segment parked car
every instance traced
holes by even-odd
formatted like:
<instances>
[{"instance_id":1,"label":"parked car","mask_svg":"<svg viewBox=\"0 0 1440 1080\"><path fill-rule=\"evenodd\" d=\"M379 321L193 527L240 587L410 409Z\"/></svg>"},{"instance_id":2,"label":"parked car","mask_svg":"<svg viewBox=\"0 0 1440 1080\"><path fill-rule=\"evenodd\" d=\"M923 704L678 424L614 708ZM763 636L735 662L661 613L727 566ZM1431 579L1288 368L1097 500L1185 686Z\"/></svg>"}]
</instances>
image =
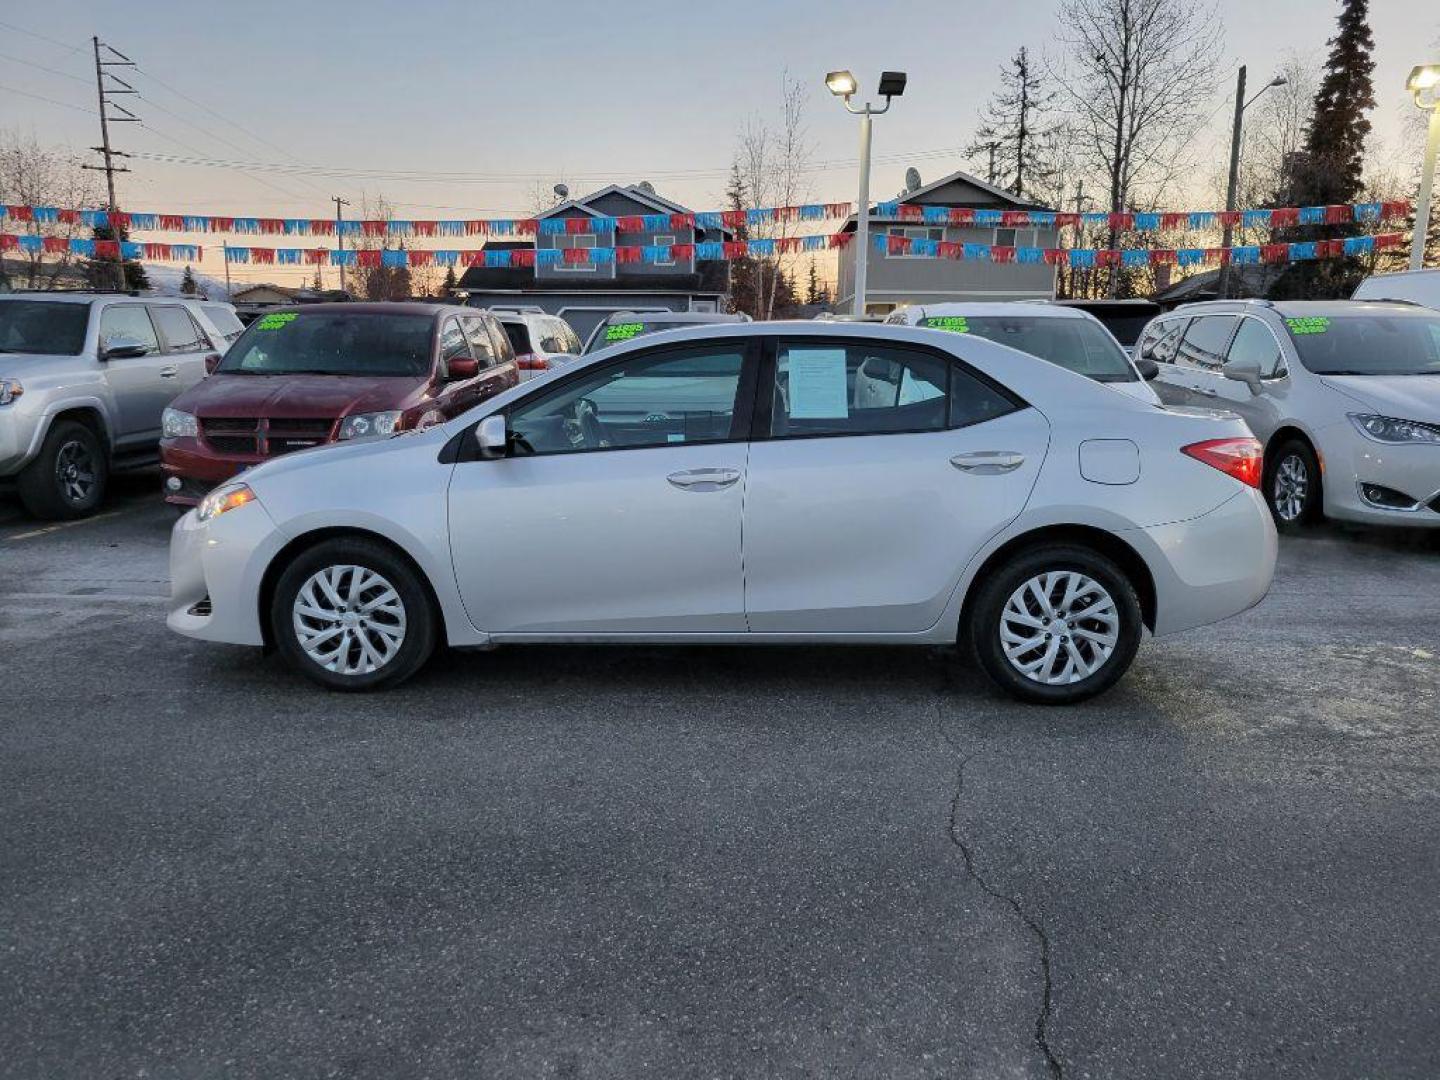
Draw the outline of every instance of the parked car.
<instances>
[{"instance_id":1,"label":"parked car","mask_svg":"<svg viewBox=\"0 0 1440 1080\"><path fill-rule=\"evenodd\" d=\"M1142 299L1108 300L1070 299L1040 302L1082 311L1098 319L1128 353L1133 354L1141 333L1150 320L1162 312L1161 306L1153 301Z\"/></svg>"},{"instance_id":2,"label":"parked car","mask_svg":"<svg viewBox=\"0 0 1440 1080\"><path fill-rule=\"evenodd\" d=\"M174 397L200 382L225 348L224 334L211 321L202 304L190 299L148 297L119 293L10 293L0 296L0 480L14 485L27 510L43 519L86 517L100 507L111 470L151 464L157 459L163 411Z\"/></svg>"},{"instance_id":3,"label":"parked car","mask_svg":"<svg viewBox=\"0 0 1440 1080\"><path fill-rule=\"evenodd\" d=\"M198 305L210 322L222 336L225 349L236 340L244 330L244 324L240 319L233 304L216 301L200 300Z\"/></svg>"},{"instance_id":4,"label":"parked car","mask_svg":"<svg viewBox=\"0 0 1440 1080\"><path fill-rule=\"evenodd\" d=\"M276 459L213 491L172 533L170 627L193 638L276 648L300 671L330 689L363 690L395 685L418 670L439 641L462 647L552 641L942 644L962 641L997 684L1026 701L1072 703L1113 685L1133 660L1144 626L1161 635L1215 622L1257 603L1269 588L1276 552L1275 529L1258 491L1260 446L1236 416L1155 408L1058 367L974 336L887 325L764 322L693 327L631 341L500 394L466 415L411 434Z\"/></svg>"},{"instance_id":5,"label":"parked car","mask_svg":"<svg viewBox=\"0 0 1440 1080\"><path fill-rule=\"evenodd\" d=\"M1159 404L1159 399L1145 381L1159 372L1153 362L1136 365L1097 318L1078 308L1037 303L965 303L953 302L905 307L891 313L886 320L889 324L917 326L984 337L1066 368L1148 403Z\"/></svg>"},{"instance_id":6,"label":"parked car","mask_svg":"<svg viewBox=\"0 0 1440 1080\"><path fill-rule=\"evenodd\" d=\"M1389 300L1406 301L1434 309L1440 309L1440 269L1418 270L1370 276L1360 283L1351 297L1356 300Z\"/></svg>"},{"instance_id":7,"label":"parked car","mask_svg":"<svg viewBox=\"0 0 1440 1080\"><path fill-rule=\"evenodd\" d=\"M582 353L583 346L576 332L563 318L545 313L539 309L515 309L489 308L490 312L499 322L508 337L515 355L520 380L526 380L571 360Z\"/></svg>"},{"instance_id":8,"label":"parked car","mask_svg":"<svg viewBox=\"0 0 1440 1080\"><path fill-rule=\"evenodd\" d=\"M1264 490L1278 524L1294 528L1326 517L1379 524L1440 526L1440 313L1408 303L1211 301L1183 306L1149 324L1141 340L1141 355L1160 363L1155 389L1169 404L1225 408L1241 415L1265 447Z\"/></svg>"},{"instance_id":9,"label":"parked car","mask_svg":"<svg viewBox=\"0 0 1440 1080\"><path fill-rule=\"evenodd\" d=\"M585 344L584 352L588 354L609 346L662 330L705 324L731 324L751 321L749 316L742 313L651 311L641 312L624 311L613 313L595 327Z\"/></svg>"},{"instance_id":10,"label":"parked car","mask_svg":"<svg viewBox=\"0 0 1440 1080\"><path fill-rule=\"evenodd\" d=\"M307 304L268 312L250 324L219 363L211 377L178 398L164 411L161 450L165 498L174 505L194 505L214 486L272 457L324 444L426 426L454 417L519 382L514 355L506 334L493 316L475 309L422 303Z\"/></svg>"}]
</instances>

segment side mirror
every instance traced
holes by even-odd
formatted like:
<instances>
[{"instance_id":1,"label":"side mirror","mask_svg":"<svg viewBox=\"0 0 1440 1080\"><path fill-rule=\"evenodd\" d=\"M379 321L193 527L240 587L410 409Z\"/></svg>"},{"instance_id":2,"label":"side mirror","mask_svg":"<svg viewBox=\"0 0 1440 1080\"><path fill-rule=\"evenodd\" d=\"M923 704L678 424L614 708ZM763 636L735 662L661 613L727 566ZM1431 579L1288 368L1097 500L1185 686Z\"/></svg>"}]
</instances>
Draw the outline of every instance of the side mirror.
<instances>
[{"instance_id":1,"label":"side mirror","mask_svg":"<svg viewBox=\"0 0 1440 1080\"><path fill-rule=\"evenodd\" d=\"M1160 370L1158 363L1154 360L1147 357L1143 357L1135 361L1135 366L1142 379L1146 381L1151 381L1158 377Z\"/></svg>"},{"instance_id":2,"label":"side mirror","mask_svg":"<svg viewBox=\"0 0 1440 1080\"><path fill-rule=\"evenodd\" d=\"M1226 362L1221 369L1221 374L1226 378L1246 384L1254 395L1259 395L1262 391L1259 361L1252 359L1237 359Z\"/></svg>"},{"instance_id":3,"label":"side mirror","mask_svg":"<svg viewBox=\"0 0 1440 1080\"><path fill-rule=\"evenodd\" d=\"M508 446L507 426L505 417L499 413L485 417L475 428L475 436L481 458L489 461L506 457Z\"/></svg>"},{"instance_id":4,"label":"side mirror","mask_svg":"<svg viewBox=\"0 0 1440 1080\"><path fill-rule=\"evenodd\" d=\"M452 381L463 380L473 378L479 374L480 368L479 361L472 357L461 356L450 359L447 363L448 378Z\"/></svg>"},{"instance_id":5,"label":"side mirror","mask_svg":"<svg viewBox=\"0 0 1440 1080\"><path fill-rule=\"evenodd\" d=\"M100 356L101 360L136 358L148 355L151 350L149 345L134 339L117 337L110 340L101 347Z\"/></svg>"},{"instance_id":6,"label":"side mirror","mask_svg":"<svg viewBox=\"0 0 1440 1080\"><path fill-rule=\"evenodd\" d=\"M220 365L222 358L219 353L210 353L205 358L204 362L207 375L213 374Z\"/></svg>"}]
</instances>

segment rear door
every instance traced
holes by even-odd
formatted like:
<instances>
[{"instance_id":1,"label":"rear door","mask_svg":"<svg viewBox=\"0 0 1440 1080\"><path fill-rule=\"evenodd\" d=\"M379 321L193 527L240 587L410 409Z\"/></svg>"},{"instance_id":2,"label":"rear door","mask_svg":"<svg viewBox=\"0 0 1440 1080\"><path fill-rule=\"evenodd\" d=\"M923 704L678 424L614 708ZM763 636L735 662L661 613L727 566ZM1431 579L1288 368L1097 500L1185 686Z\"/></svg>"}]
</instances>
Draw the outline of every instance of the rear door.
<instances>
[{"instance_id":1,"label":"rear door","mask_svg":"<svg viewBox=\"0 0 1440 1080\"><path fill-rule=\"evenodd\" d=\"M166 362L160 369L159 376L167 381L171 390L170 401L181 392L197 384L206 377L206 357L219 354L210 341L207 333L186 308L180 305L151 304L149 309L164 348Z\"/></svg>"},{"instance_id":2,"label":"rear door","mask_svg":"<svg viewBox=\"0 0 1440 1080\"><path fill-rule=\"evenodd\" d=\"M116 411L116 442L124 446L159 441L161 413L178 391L173 377L162 376L162 370L169 367L169 359L163 355L160 342L146 305L142 302L119 301L106 304L100 315L99 344L102 356L106 348L121 342L137 342L148 348L144 356L100 360L104 377L110 388Z\"/></svg>"},{"instance_id":3,"label":"rear door","mask_svg":"<svg viewBox=\"0 0 1440 1080\"><path fill-rule=\"evenodd\" d=\"M1150 384L1163 403L1175 405L1188 404L1188 392L1182 375L1176 367L1175 360L1180 340L1189 321L1189 317L1178 315L1152 321L1146 328L1137 345L1138 357L1152 360L1159 366L1159 374Z\"/></svg>"},{"instance_id":4,"label":"rear door","mask_svg":"<svg viewBox=\"0 0 1440 1080\"><path fill-rule=\"evenodd\" d=\"M775 339L761 372L744 519L746 615L752 633L919 633L933 626L940 617L964 567L978 549L1019 514L1029 496L1048 446L1049 425L1037 411L943 351L870 339L796 335Z\"/></svg>"},{"instance_id":5,"label":"rear door","mask_svg":"<svg viewBox=\"0 0 1440 1080\"><path fill-rule=\"evenodd\" d=\"M1238 317L1232 314L1196 315L1186 328L1176 351L1175 366L1176 384L1182 388L1186 405L1214 408L1228 408L1225 383L1229 382L1220 374L1230 341L1237 327Z\"/></svg>"}]
</instances>

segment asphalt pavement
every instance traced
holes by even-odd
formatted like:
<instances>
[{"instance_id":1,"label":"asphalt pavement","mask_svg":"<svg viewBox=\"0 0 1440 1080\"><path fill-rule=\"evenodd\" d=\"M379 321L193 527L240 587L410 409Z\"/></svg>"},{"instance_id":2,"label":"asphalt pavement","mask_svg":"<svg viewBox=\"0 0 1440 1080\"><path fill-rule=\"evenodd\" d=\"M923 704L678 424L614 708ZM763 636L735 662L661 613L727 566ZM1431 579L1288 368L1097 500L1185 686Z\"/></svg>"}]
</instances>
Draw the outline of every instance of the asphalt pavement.
<instances>
[{"instance_id":1,"label":"asphalt pavement","mask_svg":"<svg viewBox=\"0 0 1440 1080\"><path fill-rule=\"evenodd\" d=\"M169 513L153 473L119 480L101 518L52 528L0 504L0 1077L379 1077L1436 1077L1440 1068L1440 535L1324 528L1283 542L1275 590L1259 608L1222 626L1143 644L1132 673L1111 693L1078 709L1044 709L1011 703L941 649L530 647L441 656L399 692L359 697L323 693L256 651L179 639L163 626Z\"/></svg>"}]
</instances>

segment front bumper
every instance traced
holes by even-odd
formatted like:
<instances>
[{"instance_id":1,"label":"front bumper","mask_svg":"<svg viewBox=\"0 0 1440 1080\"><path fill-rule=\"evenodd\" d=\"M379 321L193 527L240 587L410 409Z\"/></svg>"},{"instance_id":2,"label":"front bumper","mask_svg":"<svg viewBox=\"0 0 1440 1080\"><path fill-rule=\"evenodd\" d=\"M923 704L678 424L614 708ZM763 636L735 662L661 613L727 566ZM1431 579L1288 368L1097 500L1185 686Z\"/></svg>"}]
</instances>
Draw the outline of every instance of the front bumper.
<instances>
[{"instance_id":1,"label":"front bumper","mask_svg":"<svg viewBox=\"0 0 1440 1080\"><path fill-rule=\"evenodd\" d=\"M260 587L266 567L287 540L258 500L202 523L193 511L182 516L172 530L170 553L171 594L166 625L181 635L204 640L256 646L264 644L259 607Z\"/></svg>"},{"instance_id":2,"label":"front bumper","mask_svg":"<svg viewBox=\"0 0 1440 1080\"><path fill-rule=\"evenodd\" d=\"M1387 445L1367 439L1347 425L1322 432L1320 450L1324 457L1324 514L1335 519L1377 525L1394 525L1424 528L1440 528L1440 445ZM1381 485L1408 496L1413 506L1405 509L1376 505L1364 498L1360 487L1366 484Z\"/></svg>"},{"instance_id":3,"label":"front bumper","mask_svg":"<svg viewBox=\"0 0 1440 1080\"><path fill-rule=\"evenodd\" d=\"M1147 558L1156 586L1156 636L1212 624L1245 611L1264 598L1272 582L1279 545L1273 520L1261 494L1248 486L1220 506L1198 518L1136 530L1143 538L1153 557Z\"/></svg>"}]
</instances>

